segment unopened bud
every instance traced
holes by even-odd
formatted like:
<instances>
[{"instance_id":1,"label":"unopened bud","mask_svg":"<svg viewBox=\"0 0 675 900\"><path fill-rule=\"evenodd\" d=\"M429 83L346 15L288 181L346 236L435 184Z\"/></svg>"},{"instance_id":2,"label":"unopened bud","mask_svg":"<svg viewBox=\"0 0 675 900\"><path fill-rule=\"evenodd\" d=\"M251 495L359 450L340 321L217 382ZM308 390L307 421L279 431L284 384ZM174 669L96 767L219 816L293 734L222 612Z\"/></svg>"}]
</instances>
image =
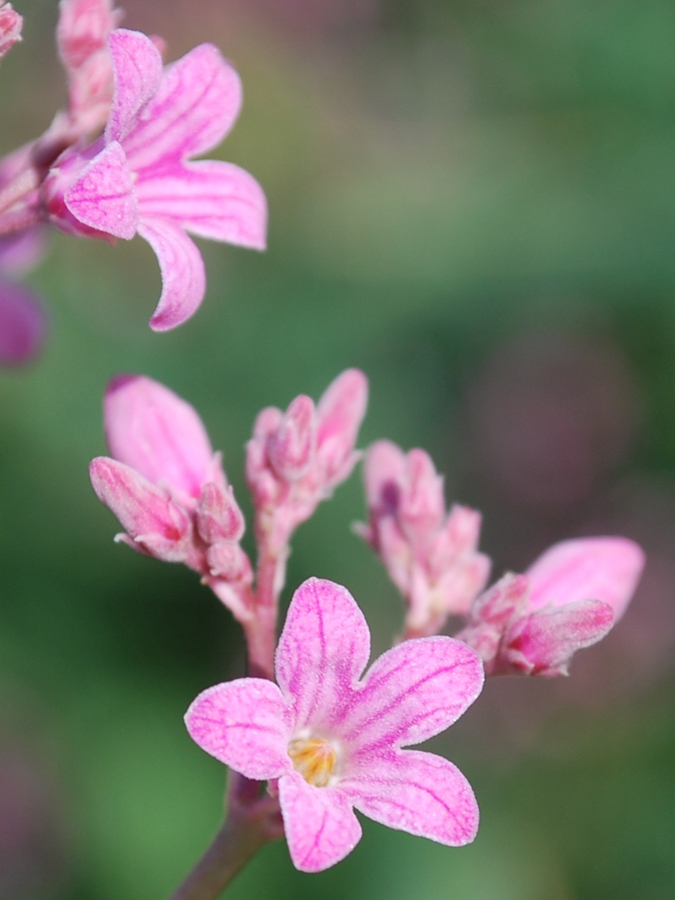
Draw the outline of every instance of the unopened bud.
<instances>
[{"instance_id":1,"label":"unopened bud","mask_svg":"<svg viewBox=\"0 0 675 900\"><path fill-rule=\"evenodd\" d=\"M290 404L278 428L268 439L267 452L270 464L278 477L283 481L297 481L306 474L313 459L316 442L316 415L313 401L305 395L300 395Z\"/></svg>"}]
</instances>

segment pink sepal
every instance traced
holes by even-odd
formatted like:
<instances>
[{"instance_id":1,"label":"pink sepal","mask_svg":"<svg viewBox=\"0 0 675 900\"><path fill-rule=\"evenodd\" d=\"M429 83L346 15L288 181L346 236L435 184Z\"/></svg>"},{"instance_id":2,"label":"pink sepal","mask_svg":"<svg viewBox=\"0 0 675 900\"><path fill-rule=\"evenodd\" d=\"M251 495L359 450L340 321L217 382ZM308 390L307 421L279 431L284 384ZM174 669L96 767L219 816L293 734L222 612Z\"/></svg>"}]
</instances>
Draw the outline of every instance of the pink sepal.
<instances>
[{"instance_id":1,"label":"pink sepal","mask_svg":"<svg viewBox=\"0 0 675 900\"><path fill-rule=\"evenodd\" d=\"M307 473L316 450L316 419L314 403L308 396L300 395L292 401L275 431L270 435L267 450L269 461L274 473L279 479L291 482L297 481Z\"/></svg>"},{"instance_id":2,"label":"pink sepal","mask_svg":"<svg viewBox=\"0 0 675 900\"><path fill-rule=\"evenodd\" d=\"M213 544L220 541L237 542L243 537L245 526L244 518L234 496L234 492L231 486L225 486L221 483L208 482L203 485L197 506L196 515L196 521L199 534L206 543ZM217 454L218 464L220 469L220 454Z\"/></svg>"},{"instance_id":3,"label":"pink sepal","mask_svg":"<svg viewBox=\"0 0 675 900\"><path fill-rule=\"evenodd\" d=\"M116 516L131 538L130 545L139 550L168 562L188 562L191 525L188 516L166 493L155 486L129 466L106 457L100 457L93 460L90 466L90 475L93 487L98 497Z\"/></svg>"}]
</instances>

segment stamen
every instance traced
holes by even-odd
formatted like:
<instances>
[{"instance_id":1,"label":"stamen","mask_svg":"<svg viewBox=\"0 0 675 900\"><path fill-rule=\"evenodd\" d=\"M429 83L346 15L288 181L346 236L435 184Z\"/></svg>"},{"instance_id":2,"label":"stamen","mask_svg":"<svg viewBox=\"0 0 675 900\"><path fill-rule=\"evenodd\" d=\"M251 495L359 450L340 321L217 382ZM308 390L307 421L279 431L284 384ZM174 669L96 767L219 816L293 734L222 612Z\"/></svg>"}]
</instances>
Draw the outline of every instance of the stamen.
<instances>
[{"instance_id":1,"label":"stamen","mask_svg":"<svg viewBox=\"0 0 675 900\"><path fill-rule=\"evenodd\" d=\"M308 783L318 787L325 787L328 783L334 770L337 758L336 752L328 740L317 738L299 738L291 741L288 747L288 752L293 762L295 768L305 779Z\"/></svg>"}]
</instances>

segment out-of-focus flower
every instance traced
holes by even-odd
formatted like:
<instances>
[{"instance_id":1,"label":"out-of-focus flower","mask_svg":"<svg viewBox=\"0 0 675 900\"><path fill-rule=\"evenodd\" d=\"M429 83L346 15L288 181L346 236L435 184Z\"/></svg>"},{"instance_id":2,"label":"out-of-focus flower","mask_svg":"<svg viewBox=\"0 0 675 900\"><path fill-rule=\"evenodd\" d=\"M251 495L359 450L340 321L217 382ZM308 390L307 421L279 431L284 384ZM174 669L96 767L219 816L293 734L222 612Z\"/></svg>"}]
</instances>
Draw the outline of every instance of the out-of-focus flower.
<instances>
[{"instance_id":1,"label":"out-of-focus flower","mask_svg":"<svg viewBox=\"0 0 675 900\"><path fill-rule=\"evenodd\" d=\"M253 495L256 511L256 530L261 543L279 552L285 547L294 529L311 516L320 501L330 497L335 487L348 477L360 456L354 449L359 427L366 411L368 389L366 376L358 369L349 369L339 375L326 390L316 408L309 397L301 395L291 403L285 413L274 407L265 408L257 417L252 438L247 445L246 478Z\"/></svg>"},{"instance_id":2,"label":"out-of-focus flower","mask_svg":"<svg viewBox=\"0 0 675 900\"><path fill-rule=\"evenodd\" d=\"M42 350L47 329L46 317L43 307L34 295L28 289L4 280L0 279L0 365L13 367L32 361Z\"/></svg>"},{"instance_id":3,"label":"out-of-focus flower","mask_svg":"<svg viewBox=\"0 0 675 900\"><path fill-rule=\"evenodd\" d=\"M453 764L434 754L400 749L436 735L454 722L479 695L484 680L480 660L470 648L448 637L434 637L404 642L378 658L360 681L370 653L370 633L361 611L346 589L327 580L310 579L295 592L276 654L276 683L250 677L214 686L198 696L185 715L188 731L201 748L250 779L271 781L278 792L290 854L295 867L304 871L320 871L338 862L352 850L362 835L354 808L380 823L454 847L473 841L478 825L478 809L469 783Z\"/></svg>"},{"instance_id":4,"label":"out-of-focus flower","mask_svg":"<svg viewBox=\"0 0 675 900\"><path fill-rule=\"evenodd\" d=\"M56 162L42 186L42 196L50 221L62 230L84 236L131 239L138 233L150 243L159 259L163 282L162 296L150 323L155 330L166 330L181 324L194 313L205 295L205 275L202 257L186 231L208 238L263 250L266 238L266 201L263 191L253 177L235 165L226 162L190 160L216 146L230 130L242 104L240 79L213 45L203 44L163 71L161 56L151 39L138 32L116 30L109 39L115 83L114 100L104 135L86 150L70 148Z\"/></svg>"},{"instance_id":5,"label":"out-of-focus flower","mask_svg":"<svg viewBox=\"0 0 675 900\"><path fill-rule=\"evenodd\" d=\"M438 633L450 615L466 614L477 595L485 587L490 571L490 559L477 550L480 528L480 513L455 504L446 516L442 477L437 474L432 461L425 451L413 448L407 455L390 441L378 441L366 453L364 472L369 524L358 528L359 533L368 541L383 561L391 578L407 600L406 632L409 637Z\"/></svg>"},{"instance_id":6,"label":"out-of-focus flower","mask_svg":"<svg viewBox=\"0 0 675 900\"><path fill-rule=\"evenodd\" d=\"M23 19L12 7L10 3L0 2L0 60L21 38L21 34L23 26Z\"/></svg>"},{"instance_id":7,"label":"out-of-focus flower","mask_svg":"<svg viewBox=\"0 0 675 900\"><path fill-rule=\"evenodd\" d=\"M93 460L90 467L92 485L100 500L111 509L127 532L116 537L137 550L168 562L181 562L201 573L214 591L240 621L248 619L247 597L252 578L251 566L239 543L244 532L244 520L224 473L220 454L214 453L202 422L193 407L158 382L141 376L121 376L110 382L105 399L105 427L112 458L100 457Z\"/></svg>"},{"instance_id":8,"label":"out-of-focus flower","mask_svg":"<svg viewBox=\"0 0 675 900\"><path fill-rule=\"evenodd\" d=\"M566 674L572 657L576 651L599 641L622 616L637 586L644 563L644 555L637 543L621 537L598 537L565 541L551 547L522 575L507 574L473 603L467 626L457 637L465 641L480 654L488 675L516 673L549 676Z\"/></svg>"},{"instance_id":9,"label":"out-of-focus flower","mask_svg":"<svg viewBox=\"0 0 675 900\"><path fill-rule=\"evenodd\" d=\"M121 20L123 14L121 10L113 8L112 0L61 0L59 21L57 28L57 43L60 57L67 74L69 86L69 99L68 114L83 135L103 126L108 116L113 98L113 71L108 39Z\"/></svg>"}]
</instances>

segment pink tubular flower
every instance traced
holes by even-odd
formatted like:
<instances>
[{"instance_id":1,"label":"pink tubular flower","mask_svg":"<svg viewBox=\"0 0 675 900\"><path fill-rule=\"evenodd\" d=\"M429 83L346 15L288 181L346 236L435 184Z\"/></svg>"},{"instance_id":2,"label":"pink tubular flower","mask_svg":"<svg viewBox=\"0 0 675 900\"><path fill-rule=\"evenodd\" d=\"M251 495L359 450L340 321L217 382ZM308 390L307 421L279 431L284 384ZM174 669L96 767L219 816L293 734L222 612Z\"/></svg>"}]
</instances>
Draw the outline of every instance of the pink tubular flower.
<instances>
[{"instance_id":1,"label":"pink tubular flower","mask_svg":"<svg viewBox=\"0 0 675 900\"><path fill-rule=\"evenodd\" d=\"M473 841L478 827L478 809L470 785L455 765L432 753L400 749L436 735L454 722L479 695L484 680L480 660L470 648L448 637L436 637L404 642L381 656L360 681L370 653L369 629L360 610L346 589L327 580L309 579L295 592L276 654L277 684L262 679L245 678L214 686L198 696L187 711L186 722L190 735L203 749L249 779L278 781L279 798L290 854L296 868L310 873L326 869L346 856L360 840L361 829L353 808L386 825L454 847Z\"/></svg>"},{"instance_id":2,"label":"pink tubular flower","mask_svg":"<svg viewBox=\"0 0 675 900\"><path fill-rule=\"evenodd\" d=\"M349 369L337 377L326 390L316 408L309 397L301 395L291 403L285 413L274 407L265 408L257 417L252 438L247 445L246 478L253 495L257 513L256 526L260 542L279 552L285 547L294 529L311 516L320 501L329 497L336 486L348 477L359 458L354 446L367 403L367 379L358 369Z\"/></svg>"},{"instance_id":3,"label":"pink tubular flower","mask_svg":"<svg viewBox=\"0 0 675 900\"><path fill-rule=\"evenodd\" d=\"M370 524L358 528L359 533L368 541L383 561L391 578L408 602L406 629L408 636L431 635L441 630L449 615L467 613L474 599L486 584L490 569L490 559L477 550L481 517L476 511L456 505L446 515L442 477L437 474L431 458L422 449L413 449L407 455L390 441L378 441L366 453L364 476Z\"/></svg>"},{"instance_id":4,"label":"pink tubular flower","mask_svg":"<svg viewBox=\"0 0 675 900\"><path fill-rule=\"evenodd\" d=\"M222 468L220 453L214 453L200 418L190 405L159 383L141 376L121 376L110 382L105 399L105 426L109 447L114 458L100 457L92 461L90 469L92 484L98 497L116 516L127 532L117 537L135 549L167 562L181 562L201 573L214 591L240 621L249 619L248 593L252 578L251 564L239 544L244 531L244 520Z\"/></svg>"},{"instance_id":5,"label":"pink tubular flower","mask_svg":"<svg viewBox=\"0 0 675 900\"><path fill-rule=\"evenodd\" d=\"M23 19L12 7L11 3L5 3L0 1L0 60L21 38L21 34L23 26Z\"/></svg>"},{"instance_id":6,"label":"pink tubular flower","mask_svg":"<svg viewBox=\"0 0 675 900\"><path fill-rule=\"evenodd\" d=\"M62 230L84 236L131 239L138 233L150 243L159 259L163 282L161 298L150 323L153 330L168 330L186 321L200 305L205 291L205 272L200 252L186 233L257 249L265 248L266 203L263 191L251 175L231 163L190 159L215 147L231 129L241 106L240 79L212 44L202 44L163 71L160 53L151 39L141 33L119 29L109 36L115 87L113 103L104 135L86 150L68 149L55 163L42 187L43 201L50 221Z\"/></svg>"},{"instance_id":7,"label":"pink tubular flower","mask_svg":"<svg viewBox=\"0 0 675 900\"><path fill-rule=\"evenodd\" d=\"M644 563L644 553L633 541L619 537L598 537L572 540L556 544L539 557L524 575L508 574L476 600L470 612L467 626L457 637L472 646L484 661L487 675L515 673L550 676L567 674L570 661L576 651L599 641L622 616L636 588Z\"/></svg>"}]
</instances>

